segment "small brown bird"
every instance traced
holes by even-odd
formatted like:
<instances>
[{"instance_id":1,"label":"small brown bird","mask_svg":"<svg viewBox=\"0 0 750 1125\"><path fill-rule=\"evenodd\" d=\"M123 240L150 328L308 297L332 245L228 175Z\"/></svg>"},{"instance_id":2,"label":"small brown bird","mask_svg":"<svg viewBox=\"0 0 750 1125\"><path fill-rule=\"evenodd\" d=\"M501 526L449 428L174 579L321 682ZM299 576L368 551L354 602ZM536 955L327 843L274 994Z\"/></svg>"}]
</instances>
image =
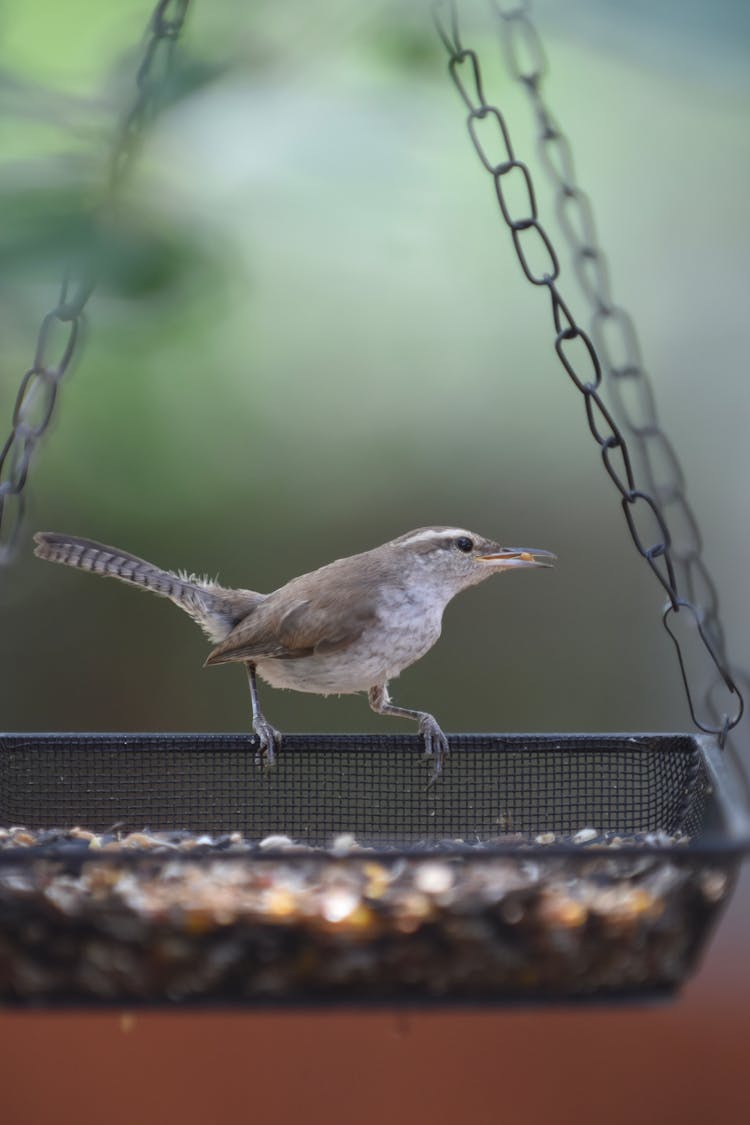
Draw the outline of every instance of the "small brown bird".
<instances>
[{"instance_id":1,"label":"small brown bird","mask_svg":"<svg viewBox=\"0 0 750 1125\"><path fill-rule=\"evenodd\" d=\"M388 681L422 657L439 639L444 609L458 592L508 569L553 566L556 557L548 551L507 548L461 528L430 527L417 529L364 553L340 559L294 579L267 595L250 590L225 588L204 578L163 570L129 553L87 539L46 532L35 535L37 557L115 578L165 596L188 613L215 644L205 664L244 662L248 674L255 731L263 761L272 763L281 743L281 734L264 718L258 700L256 672L272 686L325 695L367 691L371 708L378 713L416 720L428 754L434 756L433 780L438 776L449 748L447 739L432 714L393 705L388 694Z\"/></svg>"}]
</instances>

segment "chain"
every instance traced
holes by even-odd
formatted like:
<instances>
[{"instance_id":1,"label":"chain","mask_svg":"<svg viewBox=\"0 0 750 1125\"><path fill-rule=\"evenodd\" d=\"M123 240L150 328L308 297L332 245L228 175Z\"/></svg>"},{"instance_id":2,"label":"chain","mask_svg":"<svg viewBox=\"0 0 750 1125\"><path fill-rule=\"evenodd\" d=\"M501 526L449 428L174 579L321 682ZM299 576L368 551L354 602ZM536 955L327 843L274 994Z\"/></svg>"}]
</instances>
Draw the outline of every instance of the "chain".
<instances>
[{"instance_id":1,"label":"chain","mask_svg":"<svg viewBox=\"0 0 750 1125\"><path fill-rule=\"evenodd\" d=\"M699 729L717 735L721 744L743 716L744 701L730 673L725 656L716 589L700 557L702 543L695 518L685 499L683 474L672 447L659 427L652 393L642 363L632 319L611 301L607 266L596 242L592 213L587 199L577 186L570 147L542 101L539 87L547 65L539 38L527 15L527 1L507 12L493 5L507 25L506 54L510 71L529 90L539 117L543 162L558 188L558 208L566 236L576 250L576 272L594 311L591 336L576 322L558 287L561 270L557 253L538 215L536 196L528 165L516 157L505 118L498 107L487 102L478 54L462 44L455 1L434 5L435 26L449 56L449 73L468 111L467 132L483 166L492 177L500 213L510 233L521 269L530 284L548 290L555 333L554 346L558 359L583 398L589 430L601 453L604 467L620 495L621 507L633 542L668 596L662 623L674 642L691 716ZM694 632L724 686L734 698L734 711L712 724L698 717L682 643L674 630L674 615L681 614L695 625ZM624 381L637 381L640 417L627 409L623 394L614 393L638 450L657 449L671 471L666 484L655 484L654 459L644 456L648 488L639 486L626 438L601 395L603 367L619 392ZM688 533L684 546L675 549L661 505L678 504ZM698 580L703 583L705 610L696 605ZM510 201L522 194L525 207L515 210ZM655 538L647 542L645 524L655 528ZM619 356L612 344L611 335L619 335Z\"/></svg>"},{"instance_id":2,"label":"chain","mask_svg":"<svg viewBox=\"0 0 750 1125\"><path fill-rule=\"evenodd\" d=\"M145 132L160 108L172 73L174 50L184 25L190 0L159 0L151 16L147 29L141 61L136 74L136 95L132 104L121 120L116 136L109 164L109 184L110 198L114 198L127 177Z\"/></svg>"},{"instance_id":3,"label":"chain","mask_svg":"<svg viewBox=\"0 0 750 1125\"><path fill-rule=\"evenodd\" d=\"M95 277L86 277L73 288L66 274L54 307L47 312L40 324L32 364L22 377L14 405L9 436L0 450L0 568L9 564L17 549L25 512L25 488L37 444L46 432L53 418L60 384L80 352L83 333L85 308L97 282ZM144 130L158 108L171 67L173 49L186 17L189 0L159 0L149 20L143 56L136 77L136 95L117 132L108 169L108 202L113 202L125 181Z\"/></svg>"},{"instance_id":4,"label":"chain","mask_svg":"<svg viewBox=\"0 0 750 1125\"><path fill-rule=\"evenodd\" d=\"M572 257L574 272L590 308L590 333L603 366L614 403L614 413L632 439L649 488L663 509L671 509L668 526L681 528L679 538L671 535L671 554L679 584L698 613L695 625L706 633L724 665L728 665L725 637L719 614L718 591L702 557L703 543L697 520L686 496L684 475L674 448L660 425L651 381L643 363L641 346L632 317L612 299L607 261L599 244L590 200L577 183L570 144L543 97L542 84L548 70L546 55L538 33L530 18L530 0L506 10L495 0L491 0L499 22L508 70L526 92L537 120L540 161L554 190L558 220ZM713 685L705 693L705 705L718 721L719 714L712 697Z\"/></svg>"}]
</instances>

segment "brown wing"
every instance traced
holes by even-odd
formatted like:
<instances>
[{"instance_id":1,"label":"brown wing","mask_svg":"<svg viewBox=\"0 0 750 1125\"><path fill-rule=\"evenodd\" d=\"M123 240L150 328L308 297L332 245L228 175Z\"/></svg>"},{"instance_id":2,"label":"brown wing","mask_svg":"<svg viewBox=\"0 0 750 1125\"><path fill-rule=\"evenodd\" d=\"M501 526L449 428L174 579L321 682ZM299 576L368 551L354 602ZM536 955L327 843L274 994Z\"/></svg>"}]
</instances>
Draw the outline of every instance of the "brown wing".
<instances>
[{"instance_id":1,"label":"brown wing","mask_svg":"<svg viewBox=\"0 0 750 1125\"><path fill-rule=\"evenodd\" d=\"M312 655L334 652L353 642L376 617L374 604L345 597L342 588L319 593L314 600L301 597L290 605L288 587L279 598L273 593L232 630L223 641L212 650L206 661L207 665L258 659L294 659ZM342 604L353 607L342 613Z\"/></svg>"}]
</instances>

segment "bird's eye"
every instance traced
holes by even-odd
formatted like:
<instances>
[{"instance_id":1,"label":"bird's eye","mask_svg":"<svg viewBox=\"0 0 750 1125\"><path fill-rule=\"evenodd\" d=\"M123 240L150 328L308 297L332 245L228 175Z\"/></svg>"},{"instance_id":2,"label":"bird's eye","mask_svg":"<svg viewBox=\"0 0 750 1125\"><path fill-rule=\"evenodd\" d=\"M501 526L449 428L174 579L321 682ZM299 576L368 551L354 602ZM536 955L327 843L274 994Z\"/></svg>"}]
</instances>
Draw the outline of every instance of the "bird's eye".
<instances>
[{"instance_id":1,"label":"bird's eye","mask_svg":"<svg viewBox=\"0 0 750 1125\"><path fill-rule=\"evenodd\" d=\"M469 537L461 536L456 538L454 542L456 548L464 553L470 553L473 549L474 545L472 540Z\"/></svg>"}]
</instances>

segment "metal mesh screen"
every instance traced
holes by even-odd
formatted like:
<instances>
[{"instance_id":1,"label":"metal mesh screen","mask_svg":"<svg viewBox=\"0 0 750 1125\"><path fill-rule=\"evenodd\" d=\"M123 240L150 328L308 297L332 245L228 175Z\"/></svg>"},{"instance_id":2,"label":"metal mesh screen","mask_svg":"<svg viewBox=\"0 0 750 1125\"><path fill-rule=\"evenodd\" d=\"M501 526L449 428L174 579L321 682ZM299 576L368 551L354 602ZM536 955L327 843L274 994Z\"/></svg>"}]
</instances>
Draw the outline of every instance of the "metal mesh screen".
<instances>
[{"instance_id":1,"label":"metal mesh screen","mask_svg":"<svg viewBox=\"0 0 750 1125\"><path fill-rule=\"evenodd\" d=\"M237 735L62 735L10 736L0 739L0 824L47 828L81 825L102 833L116 823L127 831L144 828L212 833L238 831L254 839L279 832L309 844L328 844L337 833L353 833L362 844L404 846L461 840L468 844L502 836L574 833L584 827L626 835L653 832L697 834L703 823L707 790L698 747L689 736L525 736L465 735L451 737L452 753L438 783L428 790L429 767L424 763L421 741L413 736L287 736L276 768L264 773L255 763L254 739Z\"/></svg>"}]
</instances>

